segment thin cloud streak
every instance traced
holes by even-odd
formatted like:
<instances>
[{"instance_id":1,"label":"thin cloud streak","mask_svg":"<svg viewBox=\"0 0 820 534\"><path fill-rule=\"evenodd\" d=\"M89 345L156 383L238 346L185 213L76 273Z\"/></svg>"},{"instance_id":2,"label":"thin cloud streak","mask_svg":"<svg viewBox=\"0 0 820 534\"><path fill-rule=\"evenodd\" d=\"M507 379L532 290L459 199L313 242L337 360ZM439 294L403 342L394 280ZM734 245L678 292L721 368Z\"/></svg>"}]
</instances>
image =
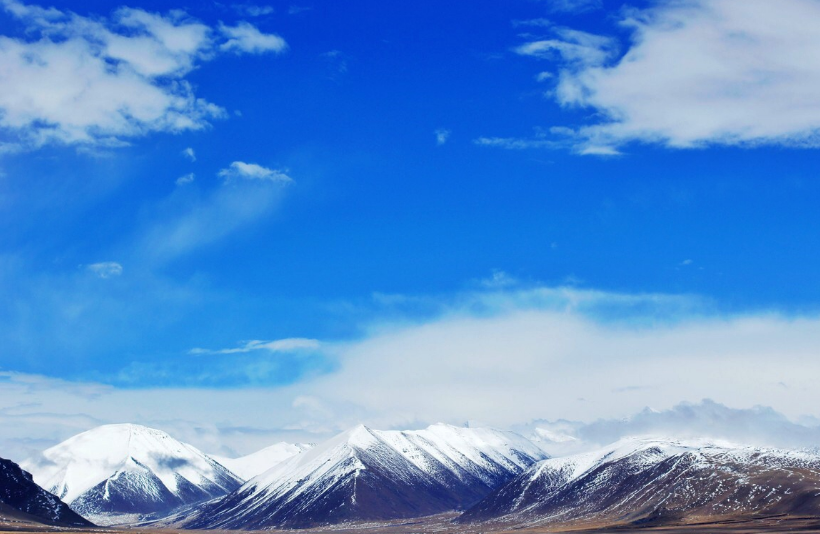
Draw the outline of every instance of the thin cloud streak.
<instances>
[{"instance_id":1,"label":"thin cloud streak","mask_svg":"<svg viewBox=\"0 0 820 534\"><path fill-rule=\"evenodd\" d=\"M199 348L193 348L188 353L194 355L217 354L240 354L258 351L281 352L290 352L306 350L316 350L320 349L322 345L320 341L315 339L301 338L287 338L273 341L263 341L257 340L249 341L240 347L214 350Z\"/></svg>"}]
</instances>

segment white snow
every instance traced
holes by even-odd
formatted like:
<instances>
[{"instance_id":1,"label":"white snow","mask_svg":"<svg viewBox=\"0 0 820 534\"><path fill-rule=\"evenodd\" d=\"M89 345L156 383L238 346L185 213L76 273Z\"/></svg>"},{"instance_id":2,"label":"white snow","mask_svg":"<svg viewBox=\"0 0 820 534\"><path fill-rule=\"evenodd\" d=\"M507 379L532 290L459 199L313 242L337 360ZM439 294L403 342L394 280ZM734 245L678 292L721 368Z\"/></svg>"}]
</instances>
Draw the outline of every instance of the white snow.
<instances>
[{"instance_id":1,"label":"white snow","mask_svg":"<svg viewBox=\"0 0 820 534\"><path fill-rule=\"evenodd\" d=\"M541 461L530 469L530 475L533 480L545 472L559 472L564 474L563 482L568 483L581 477L587 473L604 464L628 457L637 465L653 465L665 459L685 453L694 453L704 464L711 458L720 457L741 463L765 465L769 462L788 460L795 463L818 461L817 455L802 451L765 448L748 445L741 445L721 440L702 438L679 439L663 437L628 437L595 451Z\"/></svg>"},{"instance_id":2,"label":"white snow","mask_svg":"<svg viewBox=\"0 0 820 534\"><path fill-rule=\"evenodd\" d=\"M533 461L545 458L544 452L530 441L515 433L481 428L464 428L441 424L435 424L423 430L409 431L376 431L360 425L285 461L266 472L248 481L238 492L247 494L241 506L243 513L252 514L255 507L263 507L272 499L286 497L286 502L291 502L308 492L319 493L352 472L367 469L358 456L366 454L370 462L378 464L394 477L412 483L426 477L430 480L442 480L447 473L461 477L468 473L486 482L499 464L508 470L521 471Z\"/></svg>"},{"instance_id":3,"label":"white snow","mask_svg":"<svg viewBox=\"0 0 820 534\"><path fill-rule=\"evenodd\" d=\"M314 445L308 444L296 444L280 442L248 455L237 458L230 458L214 455L209 456L246 481L270 469L286 460L311 448Z\"/></svg>"},{"instance_id":4,"label":"white snow","mask_svg":"<svg viewBox=\"0 0 820 534\"><path fill-rule=\"evenodd\" d=\"M213 483L218 479L217 472L221 466L194 447L178 441L161 431L134 424L114 424L101 426L75 436L43 452L41 456L21 463L33 476L36 483L52 492L69 504L89 490L119 473L152 471L172 493L177 494L178 476L198 486Z\"/></svg>"}]
</instances>

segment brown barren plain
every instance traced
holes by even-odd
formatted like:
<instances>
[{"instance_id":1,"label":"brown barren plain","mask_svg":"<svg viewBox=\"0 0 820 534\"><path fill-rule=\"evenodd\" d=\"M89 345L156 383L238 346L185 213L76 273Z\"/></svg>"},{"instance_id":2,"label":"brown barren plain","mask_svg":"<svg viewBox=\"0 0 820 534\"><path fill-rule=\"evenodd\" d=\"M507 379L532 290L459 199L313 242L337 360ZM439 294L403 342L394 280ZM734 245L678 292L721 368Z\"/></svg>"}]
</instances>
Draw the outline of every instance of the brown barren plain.
<instances>
[{"instance_id":1,"label":"brown barren plain","mask_svg":"<svg viewBox=\"0 0 820 534\"><path fill-rule=\"evenodd\" d=\"M548 533L603 534L607 533L616 534L642 533L649 534L697 534L815 533L820 532L820 517L779 516L714 519L700 522L693 518L685 523L658 525L628 525L558 524L538 526L491 524L456 525L450 522L456 514L444 514L414 520L360 523L310 529L256 531L268 534L282 532L293 534L360 534L415 534L438 533L471 534L544 534ZM219 534L235 533L253 534L254 531L237 531L215 530L200 531L141 527L120 528L104 527L81 529L54 527L13 518L0 518L0 534L34 533L51 534Z\"/></svg>"}]
</instances>

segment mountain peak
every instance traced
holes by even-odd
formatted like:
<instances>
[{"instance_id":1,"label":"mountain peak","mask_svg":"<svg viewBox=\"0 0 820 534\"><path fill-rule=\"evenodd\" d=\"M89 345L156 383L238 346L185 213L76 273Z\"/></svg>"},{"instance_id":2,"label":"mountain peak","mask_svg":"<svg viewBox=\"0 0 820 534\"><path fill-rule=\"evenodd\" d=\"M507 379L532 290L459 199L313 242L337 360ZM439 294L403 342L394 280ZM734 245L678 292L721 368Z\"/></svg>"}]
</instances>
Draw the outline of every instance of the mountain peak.
<instances>
[{"instance_id":1,"label":"mountain peak","mask_svg":"<svg viewBox=\"0 0 820 534\"><path fill-rule=\"evenodd\" d=\"M34 476L34 481L58 496L82 514L113 513L146 513L159 511L224 494L238 487L241 481L226 469L194 447L176 440L164 432L140 425L126 423L105 425L88 430L44 451L41 456L27 461L23 464Z\"/></svg>"},{"instance_id":2,"label":"mountain peak","mask_svg":"<svg viewBox=\"0 0 820 534\"><path fill-rule=\"evenodd\" d=\"M344 433L347 437L347 443L353 447L362 448L366 448L379 440L379 439L370 428L363 424L359 424Z\"/></svg>"}]
</instances>

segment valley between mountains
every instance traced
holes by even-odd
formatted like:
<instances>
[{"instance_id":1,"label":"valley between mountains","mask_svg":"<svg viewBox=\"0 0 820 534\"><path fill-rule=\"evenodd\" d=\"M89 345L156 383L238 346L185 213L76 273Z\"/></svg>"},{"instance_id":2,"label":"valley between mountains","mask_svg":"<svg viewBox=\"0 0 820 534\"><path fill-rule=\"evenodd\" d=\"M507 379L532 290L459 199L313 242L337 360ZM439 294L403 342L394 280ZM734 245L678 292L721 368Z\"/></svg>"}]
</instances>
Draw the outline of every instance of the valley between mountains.
<instances>
[{"instance_id":1,"label":"valley between mountains","mask_svg":"<svg viewBox=\"0 0 820 534\"><path fill-rule=\"evenodd\" d=\"M161 431L131 424L102 426L77 435L21 463L0 461L0 514L5 530L44 530L50 528L136 527L147 530L280 530L370 532L478 532L630 529L676 531L776 531L820 528L820 468L819 451L765 448L703 439L679 439L642 436L627 438L596 450L551 457L555 442L566 438L537 432L527 437L512 432L437 424L418 431L379 431L360 425L319 444L279 443L242 458L213 457Z\"/></svg>"}]
</instances>

